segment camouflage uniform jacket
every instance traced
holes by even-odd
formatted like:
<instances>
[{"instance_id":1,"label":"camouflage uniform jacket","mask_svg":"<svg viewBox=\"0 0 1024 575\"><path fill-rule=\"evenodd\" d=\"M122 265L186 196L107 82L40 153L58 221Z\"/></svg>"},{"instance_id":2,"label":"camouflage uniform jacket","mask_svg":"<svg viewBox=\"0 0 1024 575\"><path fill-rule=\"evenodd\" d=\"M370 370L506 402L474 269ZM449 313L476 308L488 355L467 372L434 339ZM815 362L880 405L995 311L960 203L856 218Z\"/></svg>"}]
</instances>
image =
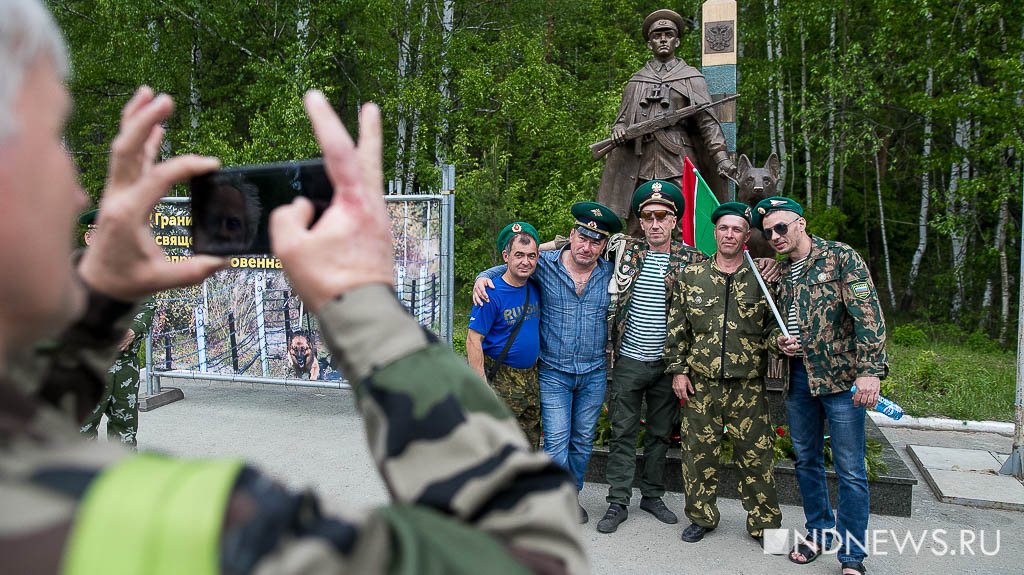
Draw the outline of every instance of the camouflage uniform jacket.
<instances>
[{"instance_id":1,"label":"camouflage uniform jacket","mask_svg":"<svg viewBox=\"0 0 1024 575\"><path fill-rule=\"evenodd\" d=\"M634 282L642 270L649 248L646 240L618 234L610 239L608 249L609 255L614 255L614 273L608 289L611 297L608 315L609 328L608 330L613 362L617 358L627 323ZM669 264L665 273L666 309L671 301L677 277L684 267L689 264L706 260L707 256L695 248L673 239L670 244Z\"/></svg>"},{"instance_id":2,"label":"camouflage uniform jacket","mask_svg":"<svg viewBox=\"0 0 1024 575\"><path fill-rule=\"evenodd\" d=\"M811 395L829 394L849 390L857 376L887 377L888 361L885 346L885 326L882 311L870 273L862 257L849 245L812 236L812 248L803 274L795 282L790 279L791 259L781 265L782 278L779 310L785 317L795 299L805 362Z\"/></svg>"},{"instance_id":3,"label":"camouflage uniform jacket","mask_svg":"<svg viewBox=\"0 0 1024 575\"><path fill-rule=\"evenodd\" d=\"M763 377L767 366L768 352L778 352L777 338L781 332L747 261L731 274L723 273L712 259L707 261L686 266L677 281L674 298L670 305L665 352L666 372L684 374L696 373L709 379L754 378Z\"/></svg>"},{"instance_id":4,"label":"camouflage uniform jacket","mask_svg":"<svg viewBox=\"0 0 1024 575\"><path fill-rule=\"evenodd\" d=\"M567 474L542 453L531 452L513 417L475 372L411 319L387 286L364 286L325 305L319 314L325 341L354 387L372 454L394 503L367 513L352 512L343 517L323 516L312 494L291 493L248 466L242 469L226 501L216 571L227 573L334 573L585 573L589 571L578 532L576 491ZM79 436L75 417L84 418L95 398L92 388L101 389L119 342L131 319L131 306L92 294L87 314L60 338L50 359L30 358L46 374L40 382L16 381L25 365L12 366L0 379L0 553L7 573L58 573L75 532L78 511L105 468L136 457L113 443L86 442ZM145 517L124 516L125 524L152 530L153 539L178 537L151 526L168 525L191 530L194 524L184 519L160 524ZM164 565L165 570L173 571L174 558L163 557Z\"/></svg>"}]
</instances>

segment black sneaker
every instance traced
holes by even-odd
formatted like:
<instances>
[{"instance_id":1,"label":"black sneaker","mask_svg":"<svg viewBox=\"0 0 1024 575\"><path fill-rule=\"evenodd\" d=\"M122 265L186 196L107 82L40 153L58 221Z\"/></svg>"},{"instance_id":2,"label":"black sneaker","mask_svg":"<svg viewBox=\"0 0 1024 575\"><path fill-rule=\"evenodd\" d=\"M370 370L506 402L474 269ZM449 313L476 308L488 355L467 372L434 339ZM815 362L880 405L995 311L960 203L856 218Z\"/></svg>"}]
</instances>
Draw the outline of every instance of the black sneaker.
<instances>
[{"instance_id":1,"label":"black sneaker","mask_svg":"<svg viewBox=\"0 0 1024 575\"><path fill-rule=\"evenodd\" d=\"M619 525L627 519L628 513L626 506L615 503L611 503L604 517L597 523L597 530L602 533L612 533L616 531Z\"/></svg>"},{"instance_id":2,"label":"black sneaker","mask_svg":"<svg viewBox=\"0 0 1024 575\"><path fill-rule=\"evenodd\" d=\"M579 520L580 524L585 524L589 522L589 515L585 508L580 504L578 504L579 508L580 516Z\"/></svg>"},{"instance_id":3,"label":"black sneaker","mask_svg":"<svg viewBox=\"0 0 1024 575\"><path fill-rule=\"evenodd\" d=\"M693 543L699 542L704 538L705 534L713 530L715 528L709 528L701 526L695 523L691 523L686 529L684 529L681 535L681 539L686 542Z\"/></svg>"},{"instance_id":4,"label":"black sneaker","mask_svg":"<svg viewBox=\"0 0 1024 575\"><path fill-rule=\"evenodd\" d=\"M661 498L647 498L645 497L641 499L639 507L655 516L660 521L667 524L676 524L678 520L677 516L668 508Z\"/></svg>"}]
</instances>

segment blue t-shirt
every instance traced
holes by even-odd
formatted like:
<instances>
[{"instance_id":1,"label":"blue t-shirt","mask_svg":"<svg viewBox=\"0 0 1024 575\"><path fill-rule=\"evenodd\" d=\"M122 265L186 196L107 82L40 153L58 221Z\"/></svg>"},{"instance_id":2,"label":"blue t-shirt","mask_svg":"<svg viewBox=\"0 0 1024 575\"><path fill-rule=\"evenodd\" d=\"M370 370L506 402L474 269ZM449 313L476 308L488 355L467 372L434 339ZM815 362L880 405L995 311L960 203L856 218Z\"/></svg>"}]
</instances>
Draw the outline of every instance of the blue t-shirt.
<instances>
[{"instance_id":1,"label":"blue t-shirt","mask_svg":"<svg viewBox=\"0 0 1024 575\"><path fill-rule=\"evenodd\" d=\"M503 363L513 368L524 369L534 367L540 352L539 334L540 318L540 297L537 287L530 282L521 287L513 287L501 278L493 278L494 289L487 292L491 300L482 306L473 306L470 316L469 328L484 335L482 347L484 355L496 360L501 353L526 303L526 290L529 290L529 303L525 317Z\"/></svg>"}]
</instances>

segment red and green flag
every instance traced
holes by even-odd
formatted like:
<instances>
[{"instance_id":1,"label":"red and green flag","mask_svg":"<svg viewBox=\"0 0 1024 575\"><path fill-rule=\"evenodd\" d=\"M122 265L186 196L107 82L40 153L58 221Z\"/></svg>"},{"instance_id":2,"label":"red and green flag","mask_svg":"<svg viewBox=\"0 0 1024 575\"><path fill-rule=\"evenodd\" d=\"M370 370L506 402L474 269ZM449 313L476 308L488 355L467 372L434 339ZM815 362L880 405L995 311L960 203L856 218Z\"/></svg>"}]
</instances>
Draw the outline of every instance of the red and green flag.
<instances>
[{"instance_id":1,"label":"red and green flag","mask_svg":"<svg viewBox=\"0 0 1024 575\"><path fill-rule=\"evenodd\" d=\"M686 206L686 210L681 222L681 228L682 238L685 243L698 249L709 256L717 250L714 235L714 228L711 218L712 213L719 205L717 198L692 163L689 158L684 156L684 166L682 178L682 193Z\"/></svg>"}]
</instances>

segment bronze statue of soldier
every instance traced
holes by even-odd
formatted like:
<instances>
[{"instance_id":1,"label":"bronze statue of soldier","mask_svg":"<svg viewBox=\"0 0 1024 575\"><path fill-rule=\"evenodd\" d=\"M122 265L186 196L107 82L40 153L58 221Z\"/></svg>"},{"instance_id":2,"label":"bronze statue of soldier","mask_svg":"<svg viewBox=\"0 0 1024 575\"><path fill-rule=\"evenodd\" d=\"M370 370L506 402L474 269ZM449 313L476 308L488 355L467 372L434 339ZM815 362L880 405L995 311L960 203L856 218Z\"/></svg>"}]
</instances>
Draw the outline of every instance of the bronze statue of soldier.
<instances>
[{"instance_id":1,"label":"bronze statue of soldier","mask_svg":"<svg viewBox=\"0 0 1024 575\"><path fill-rule=\"evenodd\" d=\"M630 213L630 199L634 190L645 181L657 179L670 181L681 187L684 155L689 158L705 178L720 201L729 201L728 185L721 175L735 176L736 166L729 156L725 136L712 108L713 103L702 73L675 55L683 25L683 19L673 10L661 9L647 16L643 24L643 36L654 58L631 77L624 88L621 105L611 132L611 139L615 146L608 152L597 200L613 209L623 218L629 218L629 229L631 234L639 230L639 224ZM668 117L669 125L660 126L658 120L674 114L682 118L677 121Z\"/></svg>"}]
</instances>

